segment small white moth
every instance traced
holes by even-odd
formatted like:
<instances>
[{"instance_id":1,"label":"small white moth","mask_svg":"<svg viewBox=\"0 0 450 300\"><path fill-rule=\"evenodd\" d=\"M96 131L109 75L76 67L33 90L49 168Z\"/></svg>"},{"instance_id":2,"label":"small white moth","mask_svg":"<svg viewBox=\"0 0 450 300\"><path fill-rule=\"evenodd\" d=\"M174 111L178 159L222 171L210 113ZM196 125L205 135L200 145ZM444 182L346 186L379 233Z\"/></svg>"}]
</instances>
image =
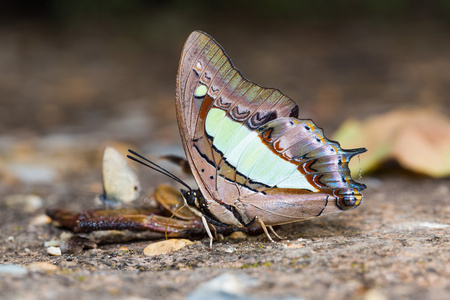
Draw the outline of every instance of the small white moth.
<instances>
[{"instance_id":1,"label":"small white moth","mask_svg":"<svg viewBox=\"0 0 450 300\"><path fill-rule=\"evenodd\" d=\"M140 192L140 184L136 174L128 165L124 156L122 156L114 147L108 146L104 148L103 156L102 171L104 193L99 197L106 207L114 207L129 203L137 198Z\"/></svg>"}]
</instances>

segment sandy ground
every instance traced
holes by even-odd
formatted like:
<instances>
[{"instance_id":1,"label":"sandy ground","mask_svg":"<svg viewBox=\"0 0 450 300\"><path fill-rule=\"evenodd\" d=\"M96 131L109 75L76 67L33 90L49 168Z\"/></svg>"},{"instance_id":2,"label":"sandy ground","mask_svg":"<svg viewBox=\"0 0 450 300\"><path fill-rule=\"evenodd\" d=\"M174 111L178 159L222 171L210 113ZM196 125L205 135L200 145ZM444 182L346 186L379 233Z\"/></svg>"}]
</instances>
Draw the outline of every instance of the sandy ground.
<instances>
[{"instance_id":1,"label":"sandy ground","mask_svg":"<svg viewBox=\"0 0 450 300\"><path fill-rule=\"evenodd\" d=\"M76 255L48 256L44 242L58 238L63 231L41 219L46 208L60 207L78 211L94 207L94 197L101 191L100 158L103 145L112 144L123 150L132 147L154 158L163 153L183 154L180 146L173 104L176 65L185 35L179 33L171 39L145 44L119 33L103 35L96 31L67 29L58 35L44 27L11 26L2 28L0 62L3 70L0 75L1 134L0 139L0 296L4 299L203 299L215 297L222 299L448 299L450 295L450 179L432 179L400 170L394 165L375 174L364 175L363 181L368 187L363 204L355 210L277 228L277 232L286 239L271 244L264 236L248 237L242 240L226 239L215 243L210 252L207 238L170 255L144 257L143 250L150 241L104 244ZM412 24L383 28L364 24L348 25L328 30L281 26L253 36L238 28L219 29L211 27L209 32L225 47L235 63L247 77L263 85L277 87L295 99L300 106L302 116L314 119L329 134L350 117L361 119L373 114L404 106L430 106L449 113L450 60L448 30L432 23L425 26ZM146 195L167 179L140 168L139 173ZM157 48L165 42L167 49Z\"/></svg>"}]
</instances>

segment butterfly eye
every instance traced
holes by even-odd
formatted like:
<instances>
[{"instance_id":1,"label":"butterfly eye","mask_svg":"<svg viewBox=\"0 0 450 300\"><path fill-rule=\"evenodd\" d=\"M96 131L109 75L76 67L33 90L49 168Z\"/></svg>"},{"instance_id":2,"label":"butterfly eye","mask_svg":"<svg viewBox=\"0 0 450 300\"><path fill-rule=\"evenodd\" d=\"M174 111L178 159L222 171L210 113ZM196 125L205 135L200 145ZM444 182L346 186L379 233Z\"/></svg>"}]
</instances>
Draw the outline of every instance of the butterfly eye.
<instances>
[{"instance_id":1,"label":"butterfly eye","mask_svg":"<svg viewBox=\"0 0 450 300\"><path fill-rule=\"evenodd\" d=\"M134 186L134 190L137 192L139 189L139 187L138 186Z\"/></svg>"},{"instance_id":2,"label":"butterfly eye","mask_svg":"<svg viewBox=\"0 0 450 300\"><path fill-rule=\"evenodd\" d=\"M186 200L187 204L191 206L195 206L196 198L196 196L192 194L191 194L187 196Z\"/></svg>"}]
</instances>

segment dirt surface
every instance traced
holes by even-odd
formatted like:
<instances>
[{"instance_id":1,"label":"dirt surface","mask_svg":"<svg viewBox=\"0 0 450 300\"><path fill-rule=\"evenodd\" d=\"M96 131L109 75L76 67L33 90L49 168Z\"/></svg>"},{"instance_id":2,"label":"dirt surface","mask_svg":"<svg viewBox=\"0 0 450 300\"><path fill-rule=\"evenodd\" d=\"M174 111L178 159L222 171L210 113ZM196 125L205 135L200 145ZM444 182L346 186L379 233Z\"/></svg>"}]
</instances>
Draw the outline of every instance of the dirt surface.
<instances>
[{"instance_id":1,"label":"dirt surface","mask_svg":"<svg viewBox=\"0 0 450 300\"><path fill-rule=\"evenodd\" d=\"M59 207L78 211L95 207L94 197L101 192L100 158L103 147L110 144L122 150L131 147L154 159L163 154L182 154L174 108L174 89L177 63L184 39L193 29L203 29L214 36L225 48L235 64L248 78L266 86L279 88L299 104L302 117L311 118L329 135L347 118L361 118L400 107L432 107L449 114L450 44L448 27L433 21L378 25L361 21L325 27L282 22L266 29L262 23L257 31L236 26L224 28L214 24L192 24L169 29L158 35L152 26L159 23L170 24L170 16L163 14L159 19L150 21L144 35L130 35L118 29L101 26L54 29L40 22L20 22L0 28L0 134L0 296L4 299L180 299L214 295L218 297L249 299L448 299L450 295L450 179L432 179L400 170L395 165L364 177L362 181L368 186L363 204L355 210L277 228L277 232L286 239L271 243L263 236L215 241L210 252L207 238L170 255L144 257L143 250L149 241L105 244L78 254L48 255L44 243L58 238L63 231L43 219L45 209ZM145 192L137 204L148 203L152 190L166 179L142 168L137 168ZM207 286L216 277L223 281L224 287ZM167 164L169 169L182 177L180 170ZM35 262L49 262L39 266Z\"/></svg>"}]
</instances>

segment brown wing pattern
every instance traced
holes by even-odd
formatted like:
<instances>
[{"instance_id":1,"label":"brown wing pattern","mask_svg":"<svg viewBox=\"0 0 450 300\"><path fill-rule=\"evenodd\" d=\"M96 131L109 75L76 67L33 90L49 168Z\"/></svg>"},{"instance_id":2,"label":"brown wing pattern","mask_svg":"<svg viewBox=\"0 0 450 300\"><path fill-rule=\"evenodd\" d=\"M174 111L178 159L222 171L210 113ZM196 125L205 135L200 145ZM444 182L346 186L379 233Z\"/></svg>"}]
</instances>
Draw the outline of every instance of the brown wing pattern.
<instances>
[{"instance_id":1,"label":"brown wing pattern","mask_svg":"<svg viewBox=\"0 0 450 300\"><path fill-rule=\"evenodd\" d=\"M176 103L178 123L187 157L193 169L194 176L204 196L208 198L208 194L217 199L221 198L216 189L217 181L216 169L222 161L222 155L213 149L211 141L205 137L205 119L209 110L214 106L227 111L227 115L234 120L254 129L271 120L286 116L297 117L299 109L295 103L276 89L265 89L256 84L245 79L232 63L220 45L212 38L204 33L196 31L189 36L183 49L177 76L177 98ZM205 85L208 89L205 97L194 97L195 92L199 85ZM204 154L199 156L198 152Z\"/></svg>"},{"instance_id":2,"label":"brown wing pattern","mask_svg":"<svg viewBox=\"0 0 450 300\"><path fill-rule=\"evenodd\" d=\"M204 33L196 31L189 36L183 49L177 77L177 97L176 104L178 123L185 151L194 176L204 197L214 205L226 205L235 207L241 216L241 222L247 223L257 215L268 225L282 224L355 207L361 202L362 196L360 191L366 187L352 180L347 162L355 155L364 152L366 149L343 150L338 143L325 138L322 131L311 120L298 120L299 108L292 100L276 89L267 89L245 79L232 63L220 45L212 38ZM236 144L231 134L225 146L216 147L218 137L213 133L207 133L206 126L208 114L214 107L225 113L220 120L215 120L217 131L231 126L222 126L224 122L232 121L232 128L238 133L243 129L256 134L249 134L247 143L240 140L242 154L234 163L230 163ZM269 173L280 164L280 158L289 169L284 175L283 170L273 171L275 180L265 173ZM265 148L250 147L254 143L264 144ZM293 182L298 179L300 183L297 188L292 188ZM217 216L217 219L229 221L231 217ZM231 213L227 210L222 210L224 214ZM265 152L270 152L276 154L271 156ZM254 164L249 168L249 162Z\"/></svg>"}]
</instances>

